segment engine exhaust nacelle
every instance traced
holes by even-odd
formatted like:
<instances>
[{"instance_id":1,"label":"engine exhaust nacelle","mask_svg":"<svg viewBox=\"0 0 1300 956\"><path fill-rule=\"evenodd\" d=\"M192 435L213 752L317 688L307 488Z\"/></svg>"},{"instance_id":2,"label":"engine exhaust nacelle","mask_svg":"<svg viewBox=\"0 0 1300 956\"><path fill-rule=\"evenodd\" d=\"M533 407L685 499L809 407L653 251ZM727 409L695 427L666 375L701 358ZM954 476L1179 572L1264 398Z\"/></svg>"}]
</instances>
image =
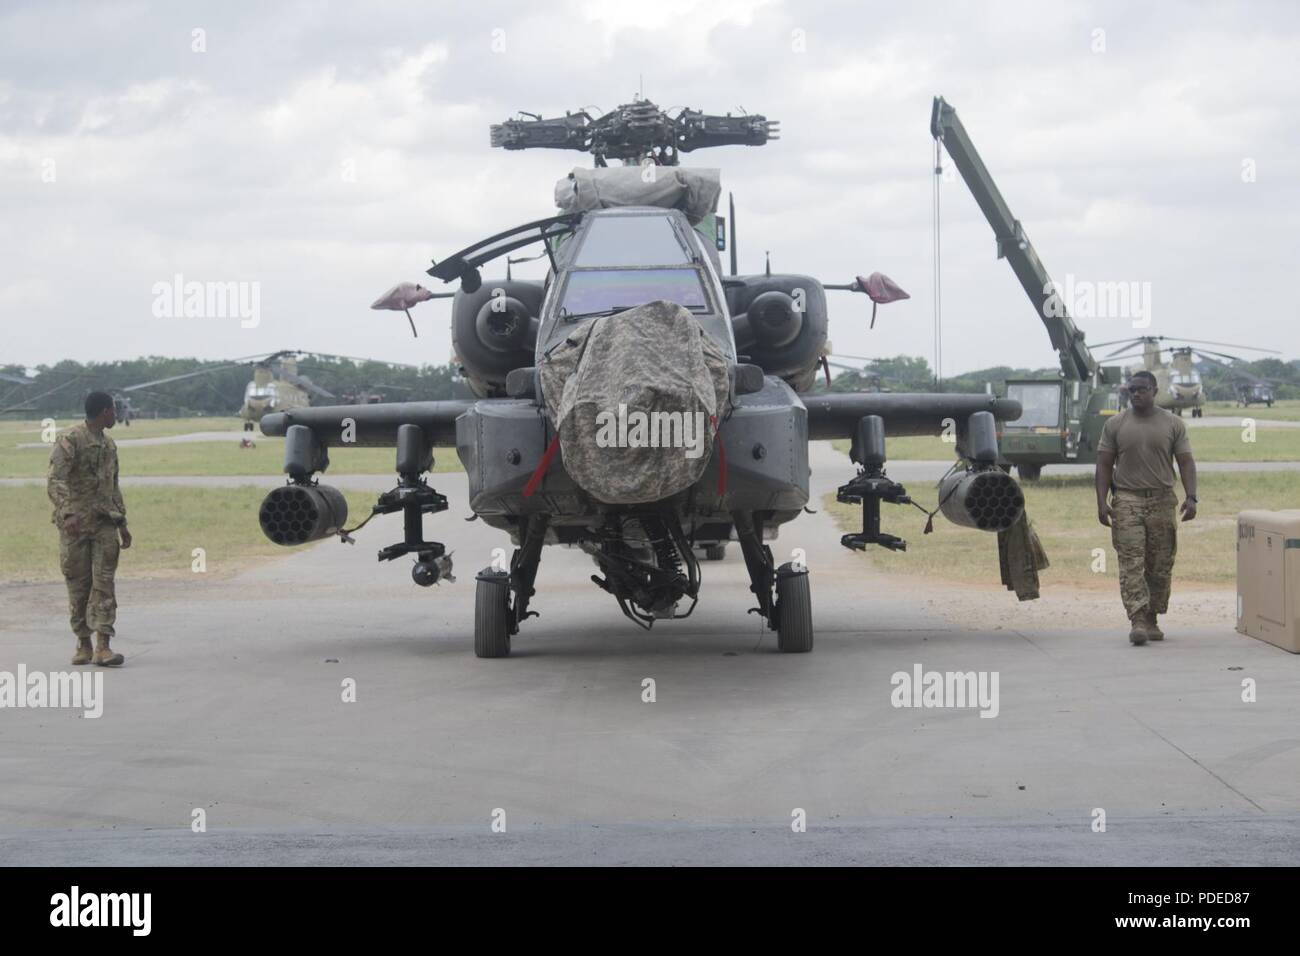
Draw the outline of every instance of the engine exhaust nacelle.
<instances>
[{"instance_id":1,"label":"engine exhaust nacelle","mask_svg":"<svg viewBox=\"0 0 1300 956\"><path fill-rule=\"evenodd\" d=\"M965 527L994 532L1005 530L1018 521L1024 513L1024 496L1016 481L1009 475L997 468L985 470L960 472L948 476L940 483L939 492L942 513L952 522Z\"/></svg>"},{"instance_id":2,"label":"engine exhaust nacelle","mask_svg":"<svg viewBox=\"0 0 1300 956\"><path fill-rule=\"evenodd\" d=\"M452 307L452 343L468 385L476 397L505 397L507 376L512 370L533 365L544 287L541 281L486 279L474 291L463 288L454 296Z\"/></svg>"},{"instance_id":3,"label":"engine exhaust nacelle","mask_svg":"<svg viewBox=\"0 0 1300 956\"><path fill-rule=\"evenodd\" d=\"M789 274L763 275L728 277L725 286L728 309L738 350L767 374L782 377L796 392L810 388L815 379L827 337L827 311L824 289L817 280L808 276Z\"/></svg>"},{"instance_id":4,"label":"engine exhaust nacelle","mask_svg":"<svg viewBox=\"0 0 1300 956\"><path fill-rule=\"evenodd\" d=\"M308 485L294 483L274 489L265 498L259 511L259 523L266 537L274 543L286 546L300 545L336 534L346 523L348 511L345 497L338 489L324 485Z\"/></svg>"},{"instance_id":5,"label":"engine exhaust nacelle","mask_svg":"<svg viewBox=\"0 0 1300 956\"><path fill-rule=\"evenodd\" d=\"M481 343L495 352L510 353L522 349L531 348L536 338L537 319L533 317L526 306L518 299L503 295L492 299L481 306L475 320L477 336Z\"/></svg>"},{"instance_id":6,"label":"engine exhaust nacelle","mask_svg":"<svg viewBox=\"0 0 1300 956\"><path fill-rule=\"evenodd\" d=\"M779 349L787 346L797 338L802 328L803 318L791 296L782 291L772 290L760 294L751 302L744 316L744 321L756 344L765 349Z\"/></svg>"}]
</instances>

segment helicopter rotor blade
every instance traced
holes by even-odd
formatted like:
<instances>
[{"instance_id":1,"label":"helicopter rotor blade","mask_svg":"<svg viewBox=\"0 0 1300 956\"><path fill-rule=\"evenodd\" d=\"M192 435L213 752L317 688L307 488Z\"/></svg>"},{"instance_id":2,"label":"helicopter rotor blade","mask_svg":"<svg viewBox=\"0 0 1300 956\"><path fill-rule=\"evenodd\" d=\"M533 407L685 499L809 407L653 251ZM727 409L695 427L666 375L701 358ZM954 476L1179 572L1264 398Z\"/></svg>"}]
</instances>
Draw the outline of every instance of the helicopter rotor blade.
<instances>
[{"instance_id":1,"label":"helicopter rotor blade","mask_svg":"<svg viewBox=\"0 0 1300 956\"><path fill-rule=\"evenodd\" d=\"M1136 337L1128 339L1107 341L1103 342L1089 343L1090 347L1095 349L1115 345L1122 345L1126 346L1145 341L1146 338L1153 338L1158 339L1163 337L1156 337Z\"/></svg>"},{"instance_id":2,"label":"helicopter rotor blade","mask_svg":"<svg viewBox=\"0 0 1300 956\"><path fill-rule=\"evenodd\" d=\"M1201 350L1196 350L1196 354L1204 361L1222 370L1235 380L1258 384L1273 385L1271 381L1260 377L1246 369L1228 365L1210 356L1217 356L1230 358L1235 362L1245 363L1246 360L1237 357L1211 351L1207 353Z\"/></svg>"},{"instance_id":3,"label":"helicopter rotor blade","mask_svg":"<svg viewBox=\"0 0 1300 956\"><path fill-rule=\"evenodd\" d=\"M1210 345L1236 348L1273 354L1283 354L1277 350L1241 345L1234 343L1225 343L1201 340L1185 339L1180 338L1176 341L1202 345Z\"/></svg>"},{"instance_id":4,"label":"helicopter rotor blade","mask_svg":"<svg viewBox=\"0 0 1300 956\"><path fill-rule=\"evenodd\" d=\"M1132 356L1144 356L1148 353L1144 350L1135 350L1131 346L1129 350L1120 349L1105 356L1105 358L1122 358Z\"/></svg>"},{"instance_id":5,"label":"helicopter rotor blade","mask_svg":"<svg viewBox=\"0 0 1300 956\"><path fill-rule=\"evenodd\" d=\"M1246 362L1247 360L1237 356L1212 350L1194 349L1194 353L1204 358L1210 356L1215 356L1219 358L1225 358L1234 362Z\"/></svg>"},{"instance_id":6,"label":"helicopter rotor blade","mask_svg":"<svg viewBox=\"0 0 1300 956\"><path fill-rule=\"evenodd\" d=\"M4 408L0 408L0 414L21 408L34 403L40 399L57 392L71 385L84 380L83 376L76 376L65 381L65 382L35 396L26 397L21 404Z\"/></svg>"},{"instance_id":7,"label":"helicopter rotor blade","mask_svg":"<svg viewBox=\"0 0 1300 956\"><path fill-rule=\"evenodd\" d=\"M183 374L131 385L116 389L122 392L129 392L216 373L222 371L247 366L247 362L234 362L229 364L206 368Z\"/></svg>"},{"instance_id":8,"label":"helicopter rotor blade","mask_svg":"<svg viewBox=\"0 0 1300 956\"><path fill-rule=\"evenodd\" d=\"M325 359L341 359L356 363L371 364L380 364L400 368L419 369L425 366L365 357L360 357L318 352L309 352L305 354Z\"/></svg>"}]
</instances>

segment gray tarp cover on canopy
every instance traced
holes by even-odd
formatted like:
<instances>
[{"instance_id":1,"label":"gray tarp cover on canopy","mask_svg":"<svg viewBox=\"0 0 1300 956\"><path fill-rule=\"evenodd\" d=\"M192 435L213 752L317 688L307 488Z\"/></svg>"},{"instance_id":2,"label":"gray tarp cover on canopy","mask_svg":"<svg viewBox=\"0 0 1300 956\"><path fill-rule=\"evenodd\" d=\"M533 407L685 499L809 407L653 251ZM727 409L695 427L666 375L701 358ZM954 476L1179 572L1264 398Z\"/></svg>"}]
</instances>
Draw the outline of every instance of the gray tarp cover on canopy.
<instances>
[{"instance_id":1,"label":"gray tarp cover on canopy","mask_svg":"<svg viewBox=\"0 0 1300 956\"><path fill-rule=\"evenodd\" d=\"M577 484L600 501L613 504L647 503L665 499L698 481L707 467L713 448L715 417L720 422L730 410L728 363L724 353L686 309L667 301L654 301L627 311L592 319L574 329L540 366L541 385L549 417L558 430L564 467ZM659 446L633 447L637 420L648 422L641 436ZM663 439L675 436L681 441L663 448ZM627 435L625 447L610 437Z\"/></svg>"},{"instance_id":2,"label":"gray tarp cover on canopy","mask_svg":"<svg viewBox=\"0 0 1300 956\"><path fill-rule=\"evenodd\" d=\"M648 206L682 209L693 226L715 211L720 193L720 171L716 169L667 166L628 166L622 167L576 168L556 184L555 201L558 208L565 212L583 212L598 209L626 206Z\"/></svg>"}]
</instances>

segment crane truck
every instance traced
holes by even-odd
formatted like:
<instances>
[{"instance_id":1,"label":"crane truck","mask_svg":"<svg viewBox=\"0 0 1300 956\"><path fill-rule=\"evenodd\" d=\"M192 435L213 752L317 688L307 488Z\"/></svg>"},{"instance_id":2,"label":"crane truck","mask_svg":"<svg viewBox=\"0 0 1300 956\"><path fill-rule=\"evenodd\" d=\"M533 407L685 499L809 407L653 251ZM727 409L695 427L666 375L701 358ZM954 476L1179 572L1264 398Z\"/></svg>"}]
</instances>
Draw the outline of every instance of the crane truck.
<instances>
[{"instance_id":1,"label":"crane truck","mask_svg":"<svg viewBox=\"0 0 1300 956\"><path fill-rule=\"evenodd\" d=\"M1017 421L1001 423L1000 445L1004 466L1015 465L1022 481L1038 480L1044 465L1066 463L1095 463L1098 439L1107 418L1121 409L1122 366L1099 366L1086 345L1084 332L1078 328L1019 220L1015 218L953 108L940 95L934 99L931 117L931 135L945 148L995 234L998 258L1006 259L1047 330L1060 362L1060 371L1055 377L1010 379L1005 382L1005 397L1019 401L1025 410Z\"/></svg>"}]
</instances>

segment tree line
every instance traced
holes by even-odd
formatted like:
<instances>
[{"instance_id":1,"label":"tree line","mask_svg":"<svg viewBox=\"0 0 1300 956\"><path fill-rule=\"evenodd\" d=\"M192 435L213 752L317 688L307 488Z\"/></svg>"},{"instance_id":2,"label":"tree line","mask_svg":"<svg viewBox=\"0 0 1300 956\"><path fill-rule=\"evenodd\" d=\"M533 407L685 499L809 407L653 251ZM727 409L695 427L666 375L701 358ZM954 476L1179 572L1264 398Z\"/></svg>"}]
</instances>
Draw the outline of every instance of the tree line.
<instances>
[{"instance_id":1,"label":"tree line","mask_svg":"<svg viewBox=\"0 0 1300 956\"><path fill-rule=\"evenodd\" d=\"M938 389L946 392L973 393L984 392L990 383L995 394L1004 395L1006 379L1055 377L1060 373L1057 367L1035 369L995 366L946 377L938 383L925 357L900 355L864 363L861 371L842 370L832 376L830 392L885 390L896 392L926 392ZM1274 385L1275 399L1300 399L1300 360L1285 361L1273 358L1235 364L1234 370L1247 373ZM1232 400L1236 398L1233 374L1221 366L1201 362L1198 367L1208 400Z\"/></svg>"},{"instance_id":2,"label":"tree line","mask_svg":"<svg viewBox=\"0 0 1300 956\"><path fill-rule=\"evenodd\" d=\"M252 362L225 368L226 362L151 356L130 360L84 363L68 360L27 370L15 365L0 366L8 376L33 379L27 386L0 378L0 408L10 415L66 417L78 413L86 393L96 388L128 396L136 413L149 417L236 415L253 372ZM364 392L380 395L386 401L445 400L466 392L457 389L458 377L454 365L397 366L377 361L305 354L299 358L298 372L336 397L332 400L313 397L313 404L340 402ZM996 366L946 377L938 384L925 357L901 355L865 363L860 371L842 370L832 376L831 392L879 390L910 392L944 391L962 393L984 392L989 382L996 394L1003 394L1006 379L1056 376L1057 368L1034 369ZM1276 399L1300 398L1300 362L1266 358L1235 367L1274 384ZM1209 400L1235 399L1232 375L1224 369L1203 363L1200 368ZM207 369L209 374L127 392L128 387Z\"/></svg>"},{"instance_id":3,"label":"tree line","mask_svg":"<svg viewBox=\"0 0 1300 956\"><path fill-rule=\"evenodd\" d=\"M0 377L0 409L9 409L9 417L66 417L80 412L85 395L92 390L102 390L129 397L134 412L147 417L210 416L234 416L242 405L246 388L253 376L253 362L227 367L229 362L150 356L129 360L84 363L68 360L31 369L10 365L0 367L8 376L32 379L26 386ZM305 354L297 362L298 373L335 396L333 400L313 396L313 404L331 404L362 392L377 393L388 401L439 400L453 398L456 373L452 365L396 366L377 361ZM207 374L127 392L129 387L207 369Z\"/></svg>"}]
</instances>

